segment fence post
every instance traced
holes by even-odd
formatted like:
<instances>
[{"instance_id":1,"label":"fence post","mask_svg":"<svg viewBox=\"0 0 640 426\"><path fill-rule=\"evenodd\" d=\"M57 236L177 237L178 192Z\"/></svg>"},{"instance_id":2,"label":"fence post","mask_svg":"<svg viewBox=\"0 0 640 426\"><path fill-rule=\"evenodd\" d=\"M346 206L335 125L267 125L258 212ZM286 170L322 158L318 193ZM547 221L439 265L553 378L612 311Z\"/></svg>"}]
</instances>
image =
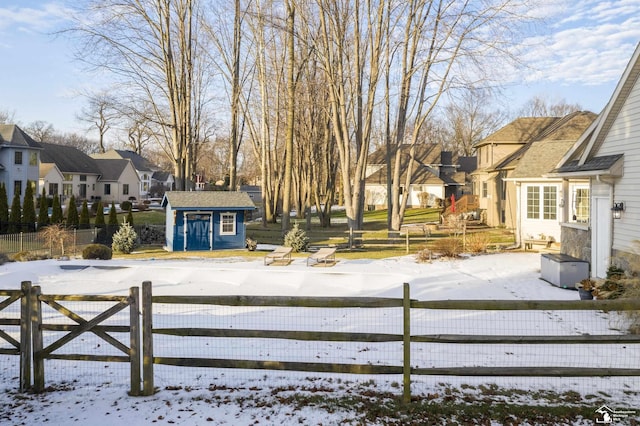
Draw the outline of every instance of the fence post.
<instances>
[{"instance_id":1,"label":"fence post","mask_svg":"<svg viewBox=\"0 0 640 426\"><path fill-rule=\"evenodd\" d=\"M41 286L34 286L32 288L30 300L31 304L31 322L32 340L33 362L33 372L34 376L33 381L34 392L42 392L44 389L45 376L44 367L44 360L41 355L43 349L42 320L41 303L39 299L41 292Z\"/></svg>"},{"instance_id":2,"label":"fence post","mask_svg":"<svg viewBox=\"0 0 640 426\"><path fill-rule=\"evenodd\" d=\"M142 284L142 354L143 362L142 366L143 386L142 395L146 396L154 394L153 358L153 336L152 332L153 326L152 318L153 314L152 309L152 285L151 281L144 281Z\"/></svg>"},{"instance_id":3,"label":"fence post","mask_svg":"<svg viewBox=\"0 0 640 426\"><path fill-rule=\"evenodd\" d=\"M20 329L20 381L19 390L22 392L26 391L31 385L31 314L30 310L31 306L31 289L32 283L29 281L22 281L21 286L22 293L21 302Z\"/></svg>"},{"instance_id":4,"label":"fence post","mask_svg":"<svg viewBox=\"0 0 640 426\"><path fill-rule=\"evenodd\" d=\"M141 364L140 345L141 341L140 326L140 311L139 306L140 292L138 287L131 287L129 294L130 326L130 351L129 355L130 359L130 382L131 384L130 395L135 396L139 396L141 392Z\"/></svg>"},{"instance_id":5,"label":"fence post","mask_svg":"<svg viewBox=\"0 0 640 426\"><path fill-rule=\"evenodd\" d=\"M410 287L408 283L404 283L403 286L403 403L411 403L411 353L410 344L411 340L410 317Z\"/></svg>"},{"instance_id":6,"label":"fence post","mask_svg":"<svg viewBox=\"0 0 640 426\"><path fill-rule=\"evenodd\" d=\"M20 232L20 252L23 252L24 250L24 243L23 232Z\"/></svg>"}]
</instances>

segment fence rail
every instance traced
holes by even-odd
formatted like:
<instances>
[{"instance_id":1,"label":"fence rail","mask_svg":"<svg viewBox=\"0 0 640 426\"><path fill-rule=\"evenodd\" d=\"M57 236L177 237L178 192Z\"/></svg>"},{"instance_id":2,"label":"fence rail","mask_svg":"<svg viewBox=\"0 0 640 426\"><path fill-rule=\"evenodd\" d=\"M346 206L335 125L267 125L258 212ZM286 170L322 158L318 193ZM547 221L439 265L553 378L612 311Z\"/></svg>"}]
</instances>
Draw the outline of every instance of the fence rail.
<instances>
[{"instance_id":1,"label":"fence rail","mask_svg":"<svg viewBox=\"0 0 640 426\"><path fill-rule=\"evenodd\" d=\"M446 333L412 333L412 316L420 316L424 310L523 311L587 311L612 312L640 310L640 299L578 301L521 301L463 300L418 301L411 299L409 284L403 284L403 298L346 297L218 296L153 296L151 282L145 280L141 289L132 286L127 296L92 295L43 295L39 287L24 281L20 291L0 291L6 299L0 302L0 337L13 347L1 353L9 355L20 355L21 374L20 389L25 390L31 387L37 392L45 389L45 360L130 362L131 395L149 395L154 393L154 365L235 369L279 370L342 374L403 375L403 399L410 401L412 376L442 375L470 376L581 377L640 376L640 368L619 368L603 365L596 368L518 365L428 367L416 366L416 355L412 350L413 344L438 343L457 347L461 344L507 345L587 344L591 345L640 344L640 336L631 334L545 335L482 335ZM346 309L395 310L401 320L390 333L286 329L284 322L278 329L258 328L232 328L217 317L215 327L204 327L189 323L192 316L181 316L182 326L172 324L176 317L172 316L169 324L154 328L153 317L158 315L158 306L171 304L242 307L256 308ZM160 355L154 354L154 342L160 336L174 336L206 339L214 338L294 340L298 342L312 341L324 344L331 342L402 343L401 357L379 362L305 362L279 359L275 356L267 359L238 359L221 357ZM75 346L62 353L58 351L85 333L91 333L117 351L120 355L109 355L85 353ZM98 310L94 307L72 310L66 303L80 301L87 304L111 302L112 307ZM21 300L20 321L5 316L3 309ZM11 337L5 328L21 326L20 341ZM128 343L113 337L113 333L127 333ZM49 333L54 340L45 345L44 338ZM44 306L50 307L45 321L42 314ZM33 384L30 370L33 365ZM129 316L123 316L128 308Z\"/></svg>"},{"instance_id":2,"label":"fence rail","mask_svg":"<svg viewBox=\"0 0 640 426\"><path fill-rule=\"evenodd\" d=\"M0 253L9 254L14 254L22 252L28 252L53 257L63 255L60 246L54 242L46 240L39 232L22 232L21 233L5 234L0 235ZM119 225L106 225L102 227L95 227L88 229L70 229L73 237L70 247L65 249L66 253L76 255L85 246L94 243L98 243L110 245L112 237L119 227ZM142 243L164 243L164 225L133 225L140 239L146 231L151 229L156 233L161 233L160 237L154 235L148 237L154 239L154 241L139 241Z\"/></svg>"}]
</instances>

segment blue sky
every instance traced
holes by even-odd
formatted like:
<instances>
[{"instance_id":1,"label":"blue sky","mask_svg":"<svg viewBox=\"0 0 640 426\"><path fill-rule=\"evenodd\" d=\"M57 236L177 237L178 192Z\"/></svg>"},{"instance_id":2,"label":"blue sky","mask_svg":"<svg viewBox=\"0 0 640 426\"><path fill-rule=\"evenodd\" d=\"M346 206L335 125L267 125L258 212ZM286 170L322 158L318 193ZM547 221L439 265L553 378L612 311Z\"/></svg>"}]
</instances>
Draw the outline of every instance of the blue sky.
<instances>
[{"instance_id":1,"label":"blue sky","mask_svg":"<svg viewBox=\"0 0 640 426\"><path fill-rule=\"evenodd\" d=\"M537 15L548 16L543 33L526 41L530 46L521 59L531 66L514 74L505 91L507 105L516 110L534 95L542 96L552 101L564 100L570 104L578 103L585 109L599 113L609 99L640 38L640 0L537 0ZM81 64L74 62L70 42L62 37L53 37L48 34L63 25L68 14L63 0L1 0L0 5L0 110L14 111L17 122L24 124L37 120L43 120L53 124L56 130L84 132L83 126L75 119L84 104L83 98L77 94L86 89L101 87L100 81L82 71Z\"/></svg>"}]
</instances>

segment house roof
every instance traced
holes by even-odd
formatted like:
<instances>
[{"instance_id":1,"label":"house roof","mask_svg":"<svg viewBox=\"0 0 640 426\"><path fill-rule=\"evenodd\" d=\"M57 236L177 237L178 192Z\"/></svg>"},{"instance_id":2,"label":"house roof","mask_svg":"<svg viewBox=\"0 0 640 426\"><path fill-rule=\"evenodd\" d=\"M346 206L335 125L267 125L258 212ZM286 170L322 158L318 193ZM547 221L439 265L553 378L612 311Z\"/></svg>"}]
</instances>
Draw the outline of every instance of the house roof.
<instances>
[{"instance_id":1,"label":"house roof","mask_svg":"<svg viewBox=\"0 0 640 426\"><path fill-rule=\"evenodd\" d=\"M131 162L127 159L94 159L97 167L100 172L100 181L118 181L125 169Z\"/></svg>"},{"instance_id":2,"label":"house roof","mask_svg":"<svg viewBox=\"0 0 640 426\"><path fill-rule=\"evenodd\" d=\"M133 165L136 170L141 171L151 172L158 169L151 162L137 153L133 151L129 150L117 150L113 149L102 153L92 154L91 156L96 159L127 159L132 161Z\"/></svg>"},{"instance_id":3,"label":"house roof","mask_svg":"<svg viewBox=\"0 0 640 426\"><path fill-rule=\"evenodd\" d=\"M172 176L170 172L162 171L154 171L152 175L152 179L162 182L165 182Z\"/></svg>"},{"instance_id":4,"label":"house roof","mask_svg":"<svg viewBox=\"0 0 640 426\"><path fill-rule=\"evenodd\" d=\"M539 133L538 138L530 141L494 166L491 171L513 169L510 178L538 178L549 172L560 159L596 118L596 114L586 111L578 111L556 120Z\"/></svg>"},{"instance_id":5,"label":"house roof","mask_svg":"<svg viewBox=\"0 0 640 426\"><path fill-rule=\"evenodd\" d=\"M610 156L597 156L598 152L622 108L640 77L640 42L636 48L610 99L598 117L559 162L553 173L560 176L569 175L575 176L586 171L588 175L599 174L608 174L621 166L622 157L614 159ZM614 160L614 165L608 164Z\"/></svg>"},{"instance_id":6,"label":"house roof","mask_svg":"<svg viewBox=\"0 0 640 426\"><path fill-rule=\"evenodd\" d=\"M585 162L580 164L579 160L573 160L566 163L561 167L554 170L554 173L558 175L577 176L582 176L602 174L617 176L620 176L622 172L622 161L624 157L624 154L617 154L615 155L611 155L592 157Z\"/></svg>"},{"instance_id":7,"label":"house roof","mask_svg":"<svg viewBox=\"0 0 640 426\"><path fill-rule=\"evenodd\" d=\"M493 143L507 144L510 143L520 144L528 142L532 140L539 139L540 135L553 123L560 119L559 117L520 117L511 122L480 141L476 144L476 148L485 145Z\"/></svg>"},{"instance_id":8,"label":"house roof","mask_svg":"<svg viewBox=\"0 0 640 426\"><path fill-rule=\"evenodd\" d=\"M413 146L414 153L413 157L415 161L413 166L412 175L410 180L412 184L421 185L464 185L464 173L440 173L440 166L449 166L457 168L453 154L447 151L443 151L442 146L437 144L428 143L426 144L417 144ZM386 184L387 174L386 167L381 167L366 178L366 184ZM400 147L402 152L400 168L402 171L400 179L406 181L406 172L410 156L411 145L405 144ZM382 147L371 154L369 158L369 164L376 165L386 164L386 147ZM467 166L474 164L473 161L467 161Z\"/></svg>"},{"instance_id":9,"label":"house roof","mask_svg":"<svg viewBox=\"0 0 640 426\"><path fill-rule=\"evenodd\" d=\"M246 192L232 191L170 191L165 193L162 203L163 208L169 203L173 209L179 209L202 208L205 209L255 209L255 205L249 196Z\"/></svg>"},{"instance_id":10,"label":"house roof","mask_svg":"<svg viewBox=\"0 0 640 426\"><path fill-rule=\"evenodd\" d=\"M37 149L41 148L40 144L34 140L21 129L17 125L11 124L0 124L0 145L6 145L20 147L25 147Z\"/></svg>"},{"instance_id":11,"label":"house roof","mask_svg":"<svg viewBox=\"0 0 640 426\"><path fill-rule=\"evenodd\" d=\"M94 159L84 153L76 148L71 146L62 145L47 143L40 143L43 149L40 156L42 163L54 163L62 173L74 173L98 175L99 171Z\"/></svg>"}]
</instances>

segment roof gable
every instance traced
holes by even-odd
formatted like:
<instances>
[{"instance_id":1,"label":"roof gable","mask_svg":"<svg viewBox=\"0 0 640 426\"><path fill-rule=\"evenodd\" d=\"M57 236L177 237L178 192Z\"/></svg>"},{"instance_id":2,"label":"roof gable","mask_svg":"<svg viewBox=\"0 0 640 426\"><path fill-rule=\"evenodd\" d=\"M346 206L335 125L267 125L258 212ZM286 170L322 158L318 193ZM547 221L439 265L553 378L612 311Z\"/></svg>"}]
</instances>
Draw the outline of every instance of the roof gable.
<instances>
[{"instance_id":1,"label":"roof gable","mask_svg":"<svg viewBox=\"0 0 640 426\"><path fill-rule=\"evenodd\" d=\"M0 144L21 147L40 149L41 147L39 143L32 139L32 138L16 125L12 124L0 124Z\"/></svg>"},{"instance_id":2,"label":"roof gable","mask_svg":"<svg viewBox=\"0 0 640 426\"><path fill-rule=\"evenodd\" d=\"M118 181L126 168L131 162L126 159L94 159L101 176L100 177L100 181Z\"/></svg>"},{"instance_id":3,"label":"roof gable","mask_svg":"<svg viewBox=\"0 0 640 426\"><path fill-rule=\"evenodd\" d=\"M636 48L615 89L610 99L598 117L560 161L554 173L562 174L566 173L573 174L586 171L591 174L597 171L594 167L603 167L600 171L609 172L612 165L610 160L615 156L606 156L598 157L599 150L640 77L640 42ZM620 159L614 159L614 164Z\"/></svg>"},{"instance_id":4,"label":"roof gable","mask_svg":"<svg viewBox=\"0 0 640 426\"><path fill-rule=\"evenodd\" d=\"M162 206L164 207L170 204L172 208L177 209L200 208L207 209L255 209L255 205L247 193L236 191L168 191L165 195L162 201Z\"/></svg>"},{"instance_id":5,"label":"roof gable","mask_svg":"<svg viewBox=\"0 0 640 426\"><path fill-rule=\"evenodd\" d=\"M529 141L513 153L502 160L493 167L493 171L510 169L514 170L512 178L539 177L550 171L559 160L597 117L594 113L586 111L578 111L555 120L538 134L536 138Z\"/></svg>"}]
</instances>

